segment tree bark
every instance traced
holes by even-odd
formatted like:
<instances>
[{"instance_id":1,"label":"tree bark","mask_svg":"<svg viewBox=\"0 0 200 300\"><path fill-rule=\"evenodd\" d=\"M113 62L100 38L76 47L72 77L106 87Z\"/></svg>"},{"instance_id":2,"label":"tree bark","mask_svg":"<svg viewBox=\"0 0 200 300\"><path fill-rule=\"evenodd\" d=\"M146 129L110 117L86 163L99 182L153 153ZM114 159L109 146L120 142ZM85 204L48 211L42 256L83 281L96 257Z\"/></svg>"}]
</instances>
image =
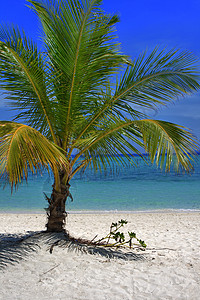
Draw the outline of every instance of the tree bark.
<instances>
[{"instance_id":1,"label":"tree bark","mask_svg":"<svg viewBox=\"0 0 200 300\"><path fill-rule=\"evenodd\" d=\"M61 232L65 231L66 218L67 214L65 210L65 205L67 198L70 194L69 190L70 186L68 182L65 186L62 182L63 174L64 173L60 174L60 190L59 192L55 190L55 182L52 187L53 187L52 193L50 198L46 197L48 201L49 205L49 207L45 210L47 211L48 221L46 225L48 233L49 232Z\"/></svg>"}]
</instances>

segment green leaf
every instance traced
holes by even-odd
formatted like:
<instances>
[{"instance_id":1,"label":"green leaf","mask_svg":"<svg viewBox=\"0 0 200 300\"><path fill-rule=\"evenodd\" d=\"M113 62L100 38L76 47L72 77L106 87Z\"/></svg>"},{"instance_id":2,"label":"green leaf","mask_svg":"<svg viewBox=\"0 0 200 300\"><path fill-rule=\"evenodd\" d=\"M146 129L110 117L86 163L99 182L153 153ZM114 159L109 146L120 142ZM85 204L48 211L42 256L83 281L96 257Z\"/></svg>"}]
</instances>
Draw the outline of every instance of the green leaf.
<instances>
[{"instance_id":1,"label":"green leaf","mask_svg":"<svg viewBox=\"0 0 200 300\"><path fill-rule=\"evenodd\" d=\"M21 33L18 27L9 26L0 26L0 87L6 94L6 99L9 99L9 103L18 110L21 110L21 113L17 115L16 119L25 119L27 123L44 134L51 138L56 142L54 127L55 121L53 111L52 104L49 100L48 96L46 80L47 75L46 72L46 57L42 55L35 44L25 36L24 32Z\"/></svg>"},{"instance_id":2,"label":"green leaf","mask_svg":"<svg viewBox=\"0 0 200 300\"><path fill-rule=\"evenodd\" d=\"M113 25L118 21L118 17L105 14L100 7L101 1L97 0L76 1L68 0L68 1L40 2L30 0L32 7L38 15L43 27L45 44L53 70L59 71L55 78L54 91L60 105L57 112L57 117L62 124L62 137L64 140L64 148L67 147L68 140L79 120L88 113L88 108L95 107L94 102L96 102L102 87L110 76L116 73L120 64L124 63L125 56L119 53L119 49L118 42L115 42L115 37Z\"/></svg>"},{"instance_id":3,"label":"green leaf","mask_svg":"<svg viewBox=\"0 0 200 300\"><path fill-rule=\"evenodd\" d=\"M0 121L0 175L8 176L11 186L15 185L15 186L19 183L25 178L27 179L29 170L30 170L34 173L44 168L48 170L51 168L55 177L57 174L57 170L65 168L68 171L68 162L62 150L58 148L55 144L45 138L41 133L34 129L26 125L12 122L6 122Z\"/></svg>"},{"instance_id":4,"label":"green leaf","mask_svg":"<svg viewBox=\"0 0 200 300\"><path fill-rule=\"evenodd\" d=\"M172 165L178 172L179 166L183 167L187 171L193 170L193 163L199 146L197 142L191 133L188 129L178 125L168 122L157 120L153 120L147 119L145 120L135 121L135 126L141 131L146 151L148 152L152 163L154 162L162 167L166 166L165 167L166 171L169 171Z\"/></svg>"},{"instance_id":5,"label":"green leaf","mask_svg":"<svg viewBox=\"0 0 200 300\"><path fill-rule=\"evenodd\" d=\"M147 246L144 241L140 240L138 240L138 241L142 247L146 248Z\"/></svg>"},{"instance_id":6,"label":"green leaf","mask_svg":"<svg viewBox=\"0 0 200 300\"><path fill-rule=\"evenodd\" d=\"M136 238L136 233L132 232L128 232L130 239Z\"/></svg>"}]
</instances>

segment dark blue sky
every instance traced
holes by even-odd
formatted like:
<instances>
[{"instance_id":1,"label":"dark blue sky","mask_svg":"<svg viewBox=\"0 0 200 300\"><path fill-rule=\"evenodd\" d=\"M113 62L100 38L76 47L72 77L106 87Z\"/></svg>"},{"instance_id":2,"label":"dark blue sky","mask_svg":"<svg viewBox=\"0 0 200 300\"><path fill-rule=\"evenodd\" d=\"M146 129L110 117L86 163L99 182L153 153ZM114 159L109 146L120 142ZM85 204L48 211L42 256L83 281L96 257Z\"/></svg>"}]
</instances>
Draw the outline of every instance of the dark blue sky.
<instances>
[{"instance_id":1,"label":"dark blue sky","mask_svg":"<svg viewBox=\"0 0 200 300\"><path fill-rule=\"evenodd\" d=\"M117 25L119 40L122 44L122 48L123 52L133 58L142 51L147 49L151 50L157 45L163 48L181 48L193 52L196 56L200 57L200 0L163 0L104 0L103 6L106 12L115 13L119 14L121 22ZM200 93L180 100L174 105L164 108L153 116L155 118L166 120L191 128L194 134L200 139ZM36 41L39 41L39 24L35 15L30 9L26 7L26 0L2 0L0 4L0 23L12 23L17 24L24 29L26 33ZM0 120L9 120L12 115L5 106L5 104L1 99L0 104Z\"/></svg>"}]
</instances>

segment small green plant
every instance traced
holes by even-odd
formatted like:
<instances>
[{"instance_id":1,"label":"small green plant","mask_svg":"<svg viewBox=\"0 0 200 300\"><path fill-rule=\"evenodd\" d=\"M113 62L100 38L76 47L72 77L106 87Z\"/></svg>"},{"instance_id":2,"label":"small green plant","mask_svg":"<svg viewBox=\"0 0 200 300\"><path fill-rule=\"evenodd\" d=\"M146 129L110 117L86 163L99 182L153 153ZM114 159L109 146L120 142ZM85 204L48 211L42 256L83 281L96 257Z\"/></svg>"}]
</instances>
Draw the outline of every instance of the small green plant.
<instances>
[{"instance_id":1,"label":"small green plant","mask_svg":"<svg viewBox=\"0 0 200 300\"><path fill-rule=\"evenodd\" d=\"M96 241L97 235L91 240L84 239L80 238L75 238L71 236L67 233L65 233L67 237L64 243L65 244L63 244L61 240L57 240L50 248L50 253L52 253L54 247L58 245L65 245L66 245L66 241L68 246L69 244L69 240L73 245L75 244L79 246L91 246L96 247L100 246L101 247L118 248L127 247L131 249L135 248L139 248L140 250L144 250L147 246L145 242L140 239L138 239L135 232L129 232L129 230L126 234L123 232L121 232L118 230L129 222L126 220L121 219L120 221L111 224L109 233L104 237ZM134 240L136 241L134 244Z\"/></svg>"},{"instance_id":2,"label":"small green plant","mask_svg":"<svg viewBox=\"0 0 200 300\"><path fill-rule=\"evenodd\" d=\"M116 223L113 223L111 224L109 233L104 237L97 241L93 241L95 240L93 238L92 244L93 244L106 247L127 247L131 248L135 247L135 246L144 250L146 247L146 245L144 241L140 239L138 239L135 232L129 232L128 230L128 234L125 235L124 233L118 230L129 222L126 220L121 219L121 220ZM134 239L138 242L136 243L133 242Z\"/></svg>"}]
</instances>

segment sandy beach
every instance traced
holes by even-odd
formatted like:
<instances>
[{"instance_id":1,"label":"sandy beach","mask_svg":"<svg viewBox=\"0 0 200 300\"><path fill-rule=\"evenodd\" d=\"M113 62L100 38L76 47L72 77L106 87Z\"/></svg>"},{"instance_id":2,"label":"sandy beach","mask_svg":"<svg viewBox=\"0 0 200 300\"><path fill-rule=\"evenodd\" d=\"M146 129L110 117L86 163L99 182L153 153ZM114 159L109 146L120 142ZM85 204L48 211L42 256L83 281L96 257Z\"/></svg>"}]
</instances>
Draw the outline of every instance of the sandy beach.
<instances>
[{"instance_id":1,"label":"sandy beach","mask_svg":"<svg viewBox=\"0 0 200 300\"><path fill-rule=\"evenodd\" d=\"M183 212L166 212L164 213L118 213L96 214L68 214L66 229L75 237L91 239L97 234L99 238L103 236L108 232L110 224L124 218L129 221L126 228L137 233L138 238L143 239L147 244L146 251L134 251L136 259L128 260L108 257L97 254L93 255L76 251L70 251L66 248L55 246L51 255L46 245L41 243L37 249L29 253L17 263L9 264L0 271L0 284L1 288L0 299L5 300L17 299L22 300L35 299L44 299L93 300L104 300L161 299L200 300L200 240L199 236L200 226L200 212L187 213ZM1 243L22 236L31 231L40 231L45 229L46 214L0 214L0 231Z\"/></svg>"}]
</instances>

